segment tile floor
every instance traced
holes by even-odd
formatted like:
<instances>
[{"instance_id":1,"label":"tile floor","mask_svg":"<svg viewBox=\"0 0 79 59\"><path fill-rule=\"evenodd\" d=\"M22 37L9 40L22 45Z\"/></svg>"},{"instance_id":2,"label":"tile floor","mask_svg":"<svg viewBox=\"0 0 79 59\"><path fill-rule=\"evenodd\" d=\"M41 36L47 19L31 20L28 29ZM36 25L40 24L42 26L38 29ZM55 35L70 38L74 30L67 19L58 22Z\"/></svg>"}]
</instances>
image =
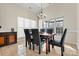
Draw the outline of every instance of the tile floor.
<instances>
[{"instance_id":1,"label":"tile floor","mask_svg":"<svg viewBox=\"0 0 79 59\"><path fill-rule=\"evenodd\" d=\"M56 56L60 56L60 48L55 46L53 49L51 47L51 52L47 54L46 54L44 50L45 50L43 47L42 52L40 55L38 53L38 49L36 45L35 49L36 47L35 51L31 50L29 50L28 46L26 49L25 44L25 42L24 41L20 41L22 42L18 42L17 44L10 45L3 47L0 48L0 56ZM67 56L78 56L79 54L77 50L77 49L72 48L70 45L65 45L65 50L64 55Z\"/></svg>"}]
</instances>

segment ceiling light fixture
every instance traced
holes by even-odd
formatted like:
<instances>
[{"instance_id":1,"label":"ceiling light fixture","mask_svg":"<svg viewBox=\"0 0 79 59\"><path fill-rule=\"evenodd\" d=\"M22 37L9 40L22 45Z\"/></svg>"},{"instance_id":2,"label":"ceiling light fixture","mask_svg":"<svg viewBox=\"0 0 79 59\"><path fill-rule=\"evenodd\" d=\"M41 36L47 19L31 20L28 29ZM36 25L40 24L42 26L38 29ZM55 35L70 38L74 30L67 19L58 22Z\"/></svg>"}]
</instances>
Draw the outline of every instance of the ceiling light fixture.
<instances>
[{"instance_id":1,"label":"ceiling light fixture","mask_svg":"<svg viewBox=\"0 0 79 59\"><path fill-rule=\"evenodd\" d=\"M38 15L38 18L41 19L45 19L46 17L46 13L45 15L44 10L41 2L41 9Z\"/></svg>"}]
</instances>

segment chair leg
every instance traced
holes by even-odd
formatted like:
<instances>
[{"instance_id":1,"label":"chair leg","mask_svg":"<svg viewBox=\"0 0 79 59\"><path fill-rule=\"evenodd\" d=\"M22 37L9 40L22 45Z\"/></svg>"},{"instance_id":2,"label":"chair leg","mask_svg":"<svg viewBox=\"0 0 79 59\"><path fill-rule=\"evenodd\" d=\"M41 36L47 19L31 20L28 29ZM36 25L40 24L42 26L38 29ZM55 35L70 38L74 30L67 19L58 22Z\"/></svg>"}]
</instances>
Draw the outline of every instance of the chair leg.
<instances>
[{"instance_id":1,"label":"chair leg","mask_svg":"<svg viewBox=\"0 0 79 59\"><path fill-rule=\"evenodd\" d=\"M48 42L48 50L50 53L50 42Z\"/></svg>"},{"instance_id":2,"label":"chair leg","mask_svg":"<svg viewBox=\"0 0 79 59\"><path fill-rule=\"evenodd\" d=\"M64 51L64 45L63 47L63 53Z\"/></svg>"},{"instance_id":3,"label":"chair leg","mask_svg":"<svg viewBox=\"0 0 79 59\"><path fill-rule=\"evenodd\" d=\"M41 42L39 40L39 54L41 54Z\"/></svg>"},{"instance_id":4,"label":"chair leg","mask_svg":"<svg viewBox=\"0 0 79 59\"><path fill-rule=\"evenodd\" d=\"M49 53L50 51L50 45L49 43L48 47Z\"/></svg>"},{"instance_id":5,"label":"chair leg","mask_svg":"<svg viewBox=\"0 0 79 59\"><path fill-rule=\"evenodd\" d=\"M61 47L61 56L63 56L64 49L65 48Z\"/></svg>"},{"instance_id":6,"label":"chair leg","mask_svg":"<svg viewBox=\"0 0 79 59\"><path fill-rule=\"evenodd\" d=\"M26 49L27 47L27 39L26 41Z\"/></svg>"},{"instance_id":7,"label":"chair leg","mask_svg":"<svg viewBox=\"0 0 79 59\"><path fill-rule=\"evenodd\" d=\"M41 54L41 48L39 44L39 54Z\"/></svg>"},{"instance_id":8,"label":"chair leg","mask_svg":"<svg viewBox=\"0 0 79 59\"><path fill-rule=\"evenodd\" d=\"M32 40L33 52L35 49L34 44L34 40Z\"/></svg>"},{"instance_id":9,"label":"chair leg","mask_svg":"<svg viewBox=\"0 0 79 59\"><path fill-rule=\"evenodd\" d=\"M54 45L52 43L52 48L54 48Z\"/></svg>"},{"instance_id":10,"label":"chair leg","mask_svg":"<svg viewBox=\"0 0 79 59\"><path fill-rule=\"evenodd\" d=\"M63 56L63 50L61 53L61 56Z\"/></svg>"},{"instance_id":11,"label":"chair leg","mask_svg":"<svg viewBox=\"0 0 79 59\"><path fill-rule=\"evenodd\" d=\"M31 42L29 42L29 48L31 51Z\"/></svg>"},{"instance_id":12,"label":"chair leg","mask_svg":"<svg viewBox=\"0 0 79 59\"><path fill-rule=\"evenodd\" d=\"M35 50L34 45L34 43L32 43L33 47L33 52Z\"/></svg>"}]
</instances>

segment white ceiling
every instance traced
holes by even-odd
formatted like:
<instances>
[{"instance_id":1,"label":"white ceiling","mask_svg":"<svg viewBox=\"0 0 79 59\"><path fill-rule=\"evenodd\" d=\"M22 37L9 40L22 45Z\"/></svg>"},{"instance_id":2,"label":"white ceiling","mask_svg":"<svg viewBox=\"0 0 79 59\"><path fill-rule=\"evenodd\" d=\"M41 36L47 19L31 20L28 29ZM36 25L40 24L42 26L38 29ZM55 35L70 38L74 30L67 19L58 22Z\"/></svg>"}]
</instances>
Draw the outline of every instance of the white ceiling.
<instances>
[{"instance_id":1,"label":"white ceiling","mask_svg":"<svg viewBox=\"0 0 79 59\"><path fill-rule=\"evenodd\" d=\"M41 3L43 4L39 3L35 3L34 5L35 5L40 8L41 8L41 4L43 9L44 8L45 8L49 6L51 4L47 3Z\"/></svg>"},{"instance_id":2,"label":"white ceiling","mask_svg":"<svg viewBox=\"0 0 79 59\"><path fill-rule=\"evenodd\" d=\"M41 3L19 3L21 4L16 4L20 6L20 7L24 7L22 8L28 9L34 13L34 14L38 14L40 12L41 8ZM42 3L42 8L44 9L50 5L52 4L48 3Z\"/></svg>"}]
</instances>

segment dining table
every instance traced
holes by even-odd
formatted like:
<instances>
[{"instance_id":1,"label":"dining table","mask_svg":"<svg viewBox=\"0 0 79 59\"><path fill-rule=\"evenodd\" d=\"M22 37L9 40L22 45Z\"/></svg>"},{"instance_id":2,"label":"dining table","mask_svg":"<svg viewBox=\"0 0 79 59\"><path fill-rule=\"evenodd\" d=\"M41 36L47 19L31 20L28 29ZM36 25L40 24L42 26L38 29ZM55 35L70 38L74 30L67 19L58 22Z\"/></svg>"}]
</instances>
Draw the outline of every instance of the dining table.
<instances>
[{"instance_id":1,"label":"dining table","mask_svg":"<svg viewBox=\"0 0 79 59\"><path fill-rule=\"evenodd\" d=\"M40 33L40 37L43 39L45 39L46 45L46 54L48 54L48 50L50 52L49 44L49 40L54 39L54 35L56 34L52 33L54 34L46 33Z\"/></svg>"}]
</instances>

